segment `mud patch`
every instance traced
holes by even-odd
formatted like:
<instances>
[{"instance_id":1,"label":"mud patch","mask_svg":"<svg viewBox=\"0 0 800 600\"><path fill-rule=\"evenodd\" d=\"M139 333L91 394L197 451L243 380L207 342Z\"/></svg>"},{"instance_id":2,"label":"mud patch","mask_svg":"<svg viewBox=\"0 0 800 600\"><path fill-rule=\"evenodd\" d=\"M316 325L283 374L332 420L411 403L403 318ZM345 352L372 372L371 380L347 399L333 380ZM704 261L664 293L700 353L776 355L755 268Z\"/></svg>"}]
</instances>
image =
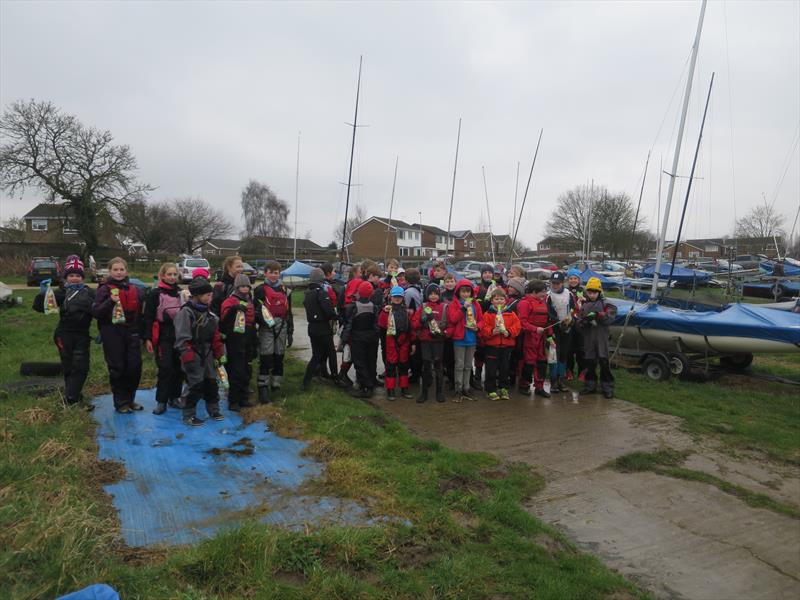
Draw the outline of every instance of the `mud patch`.
<instances>
[{"instance_id":1,"label":"mud patch","mask_svg":"<svg viewBox=\"0 0 800 600\"><path fill-rule=\"evenodd\" d=\"M268 427L267 431L273 432L279 436L294 439L298 439L302 436L303 430L299 422L287 417L276 407L270 404L263 404L242 411L240 414L244 425L248 425L259 422L266 423Z\"/></svg>"},{"instance_id":2,"label":"mud patch","mask_svg":"<svg viewBox=\"0 0 800 600\"><path fill-rule=\"evenodd\" d=\"M365 415L351 416L350 419L352 421L363 422L367 422L380 428L385 428L388 423L388 419L380 414L375 414L371 415Z\"/></svg>"},{"instance_id":3,"label":"mud patch","mask_svg":"<svg viewBox=\"0 0 800 600\"><path fill-rule=\"evenodd\" d=\"M468 530L473 531L479 527L480 523L480 519L476 515L462 512L460 511L452 511L452 517L460 526Z\"/></svg>"},{"instance_id":4,"label":"mud patch","mask_svg":"<svg viewBox=\"0 0 800 600\"><path fill-rule=\"evenodd\" d=\"M125 478L126 472L123 463L111 460L94 459L93 457L85 462L84 468L87 478L97 485L109 485L119 481Z\"/></svg>"},{"instance_id":5,"label":"mud patch","mask_svg":"<svg viewBox=\"0 0 800 600\"><path fill-rule=\"evenodd\" d=\"M551 558L556 559L559 554L576 554L575 550L573 549L565 543L545 533L541 533L535 536L534 541L535 543L544 549Z\"/></svg>"},{"instance_id":6,"label":"mud patch","mask_svg":"<svg viewBox=\"0 0 800 600\"><path fill-rule=\"evenodd\" d=\"M408 542L398 547L393 554L400 568L411 568L424 567L430 564L436 560L437 554L429 547L411 542Z\"/></svg>"},{"instance_id":7,"label":"mud patch","mask_svg":"<svg viewBox=\"0 0 800 600\"><path fill-rule=\"evenodd\" d=\"M445 494L449 492L454 491L465 493L471 493L483 498L489 495L489 488L486 483L460 475L457 475L449 478L440 480L438 487L441 494Z\"/></svg>"},{"instance_id":8,"label":"mud patch","mask_svg":"<svg viewBox=\"0 0 800 600\"><path fill-rule=\"evenodd\" d=\"M308 446L301 451L299 455L303 456L312 457L326 462L332 459L345 457L353 455L351 450L346 446L340 442L326 439L317 438L309 442Z\"/></svg>"},{"instance_id":9,"label":"mud patch","mask_svg":"<svg viewBox=\"0 0 800 600\"><path fill-rule=\"evenodd\" d=\"M247 437L243 437L234 442L229 447L223 448L214 447L206 451L210 454L216 456L221 456L227 454L237 457L254 455L254 445L251 439Z\"/></svg>"}]
</instances>

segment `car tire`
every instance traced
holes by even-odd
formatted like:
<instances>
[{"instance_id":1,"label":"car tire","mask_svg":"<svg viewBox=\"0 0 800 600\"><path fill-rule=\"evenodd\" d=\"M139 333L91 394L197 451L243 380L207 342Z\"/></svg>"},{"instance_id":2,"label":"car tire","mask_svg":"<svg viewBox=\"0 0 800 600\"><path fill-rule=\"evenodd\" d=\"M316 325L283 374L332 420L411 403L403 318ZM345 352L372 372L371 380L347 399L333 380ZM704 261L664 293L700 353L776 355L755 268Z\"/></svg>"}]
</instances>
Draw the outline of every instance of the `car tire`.
<instances>
[{"instance_id":1,"label":"car tire","mask_svg":"<svg viewBox=\"0 0 800 600\"><path fill-rule=\"evenodd\" d=\"M22 362L20 365L20 375L25 376L54 377L58 376L62 374L62 366L60 362Z\"/></svg>"}]
</instances>

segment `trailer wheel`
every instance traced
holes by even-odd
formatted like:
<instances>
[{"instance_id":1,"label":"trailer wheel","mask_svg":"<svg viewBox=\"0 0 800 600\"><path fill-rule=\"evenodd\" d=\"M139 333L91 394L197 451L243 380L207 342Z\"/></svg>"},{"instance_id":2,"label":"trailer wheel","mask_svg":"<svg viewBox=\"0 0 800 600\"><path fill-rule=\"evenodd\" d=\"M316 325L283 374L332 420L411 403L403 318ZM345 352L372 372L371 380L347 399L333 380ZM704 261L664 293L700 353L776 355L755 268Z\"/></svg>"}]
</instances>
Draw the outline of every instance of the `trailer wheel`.
<instances>
[{"instance_id":1,"label":"trailer wheel","mask_svg":"<svg viewBox=\"0 0 800 600\"><path fill-rule=\"evenodd\" d=\"M645 358L642 364L643 371L651 380L658 381L664 381L670 378L671 373L670 366L665 359L659 356L652 355Z\"/></svg>"},{"instance_id":2,"label":"trailer wheel","mask_svg":"<svg viewBox=\"0 0 800 600\"><path fill-rule=\"evenodd\" d=\"M742 354L738 354L720 357L720 365L727 370L739 372L743 371L750 366L753 360L753 354L749 353L744 353Z\"/></svg>"},{"instance_id":3,"label":"trailer wheel","mask_svg":"<svg viewBox=\"0 0 800 600\"><path fill-rule=\"evenodd\" d=\"M678 352L667 353L671 374L677 377L685 377L689 374L690 368L688 357L685 354Z\"/></svg>"},{"instance_id":4,"label":"trailer wheel","mask_svg":"<svg viewBox=\"0 0 800 600\"><path fill-rule=\"evenodd\" d=\"M25 376L54 377L60 376L62 373L62 366L60 362L24 362L20 364L20 375Z\"/></svg>"}]
</instances>

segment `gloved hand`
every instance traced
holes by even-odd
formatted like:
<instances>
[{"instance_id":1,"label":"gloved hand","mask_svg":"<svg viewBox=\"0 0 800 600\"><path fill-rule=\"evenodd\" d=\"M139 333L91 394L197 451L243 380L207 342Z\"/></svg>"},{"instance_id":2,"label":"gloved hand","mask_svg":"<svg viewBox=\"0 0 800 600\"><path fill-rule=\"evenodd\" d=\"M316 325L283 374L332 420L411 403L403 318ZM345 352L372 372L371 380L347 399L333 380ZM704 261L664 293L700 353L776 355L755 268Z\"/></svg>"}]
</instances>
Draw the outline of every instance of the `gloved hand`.
<instances>
[{"instance_id":1,"label":"gloved hand","mask_svg":"<svg viewBox=\"0 0 800 600\"><path fill-rule=\"evenodd\" d=\"M45 279L40 282L40 293L45 294L48 286L51 285L52 281L49 277L48 279Z\"/></svg>"},{"instance_id":2,"label":"gloved hand","mask_svg":"<svg viewBox=\"0 0 800 600\"><path fill-rule=\"evenodd\" d=\"M222 355L218 360L219 364L223 365L227 363L227 357L226 355Z\"/></svg>"},{"instance_id":3,"label":"gloved hand","mask_svg":"<svg viewBox=\"0 0 800 600\"><path fill-rule=\"evenodd\" d=\"M591 312L586 315L586 319L592 321L597 317L597 314L595 312Z\"/></svg>"},{"instance_id":4,"label":"gloved hand","mask_svg":"<svg viewBox=\"0 0 800 600\"><path fill-rule=\"evenodd\" d=\"M287 347L292 347L293 343L293 337L290 333L287 338Z\"/></svg>"}]
</instances>

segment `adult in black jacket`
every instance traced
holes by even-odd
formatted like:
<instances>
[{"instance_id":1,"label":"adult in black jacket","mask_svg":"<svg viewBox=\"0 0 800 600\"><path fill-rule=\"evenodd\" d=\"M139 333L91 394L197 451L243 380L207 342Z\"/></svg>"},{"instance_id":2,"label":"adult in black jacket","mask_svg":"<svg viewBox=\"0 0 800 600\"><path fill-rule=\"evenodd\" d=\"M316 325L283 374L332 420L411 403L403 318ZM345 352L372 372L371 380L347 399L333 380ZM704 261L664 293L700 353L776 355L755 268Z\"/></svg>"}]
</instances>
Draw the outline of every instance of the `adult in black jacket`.
<instances>
[{"instance_id":1,"label":"adult in black jacket","mask_svg":"<svg viewBox=\"0 0 800 600\"><path fill-rule=\"evenodd\" d=\"M88 374L90 363L90 339L89 330L92 319L92 307L95 297L95 291L84 284L84 265L77 256L69 256L65 264L63 287L53 290L59 313L59 320L54 333L54 340L59 352L65 383L65 396L67 404L82 403L89 411L93 408L90 404L84 403L81 392ZM46 287L51 282L47 281L42 284L41 292L35 297L33 307L37 312L44 312Z\"/></svg>"},{"instance_id":2,"label":"adult in black jacket","mask_svg":"<svg viewBox=\"0 0 800 600\"><path fill-rule=\"evenodd\" d=\"M308 330L312 351L312 356L307 366L302 385L303 390L307 390L311 379L321 365L325 364L331 346L332 336L331 321L336 319L336 312L330 297L323 286L324 280L324 273L320 268L314 268L310 274L310 283L304 295L304 305L308 326Z\"/></svg>"},{"instance_id":3,"label":"adult in black jacket","mask_svg":"<svg viewBox=\"0 0 800 600\"><path fill-rule=\"evenodd\" d=\"M244 264L240 256L231 256L225 258L222 268L222 277L214 286L210 308L213 313L220 317L222 303L235 292L234 282L237 275L243 272Z\"/></svg>"}]
</instances>

